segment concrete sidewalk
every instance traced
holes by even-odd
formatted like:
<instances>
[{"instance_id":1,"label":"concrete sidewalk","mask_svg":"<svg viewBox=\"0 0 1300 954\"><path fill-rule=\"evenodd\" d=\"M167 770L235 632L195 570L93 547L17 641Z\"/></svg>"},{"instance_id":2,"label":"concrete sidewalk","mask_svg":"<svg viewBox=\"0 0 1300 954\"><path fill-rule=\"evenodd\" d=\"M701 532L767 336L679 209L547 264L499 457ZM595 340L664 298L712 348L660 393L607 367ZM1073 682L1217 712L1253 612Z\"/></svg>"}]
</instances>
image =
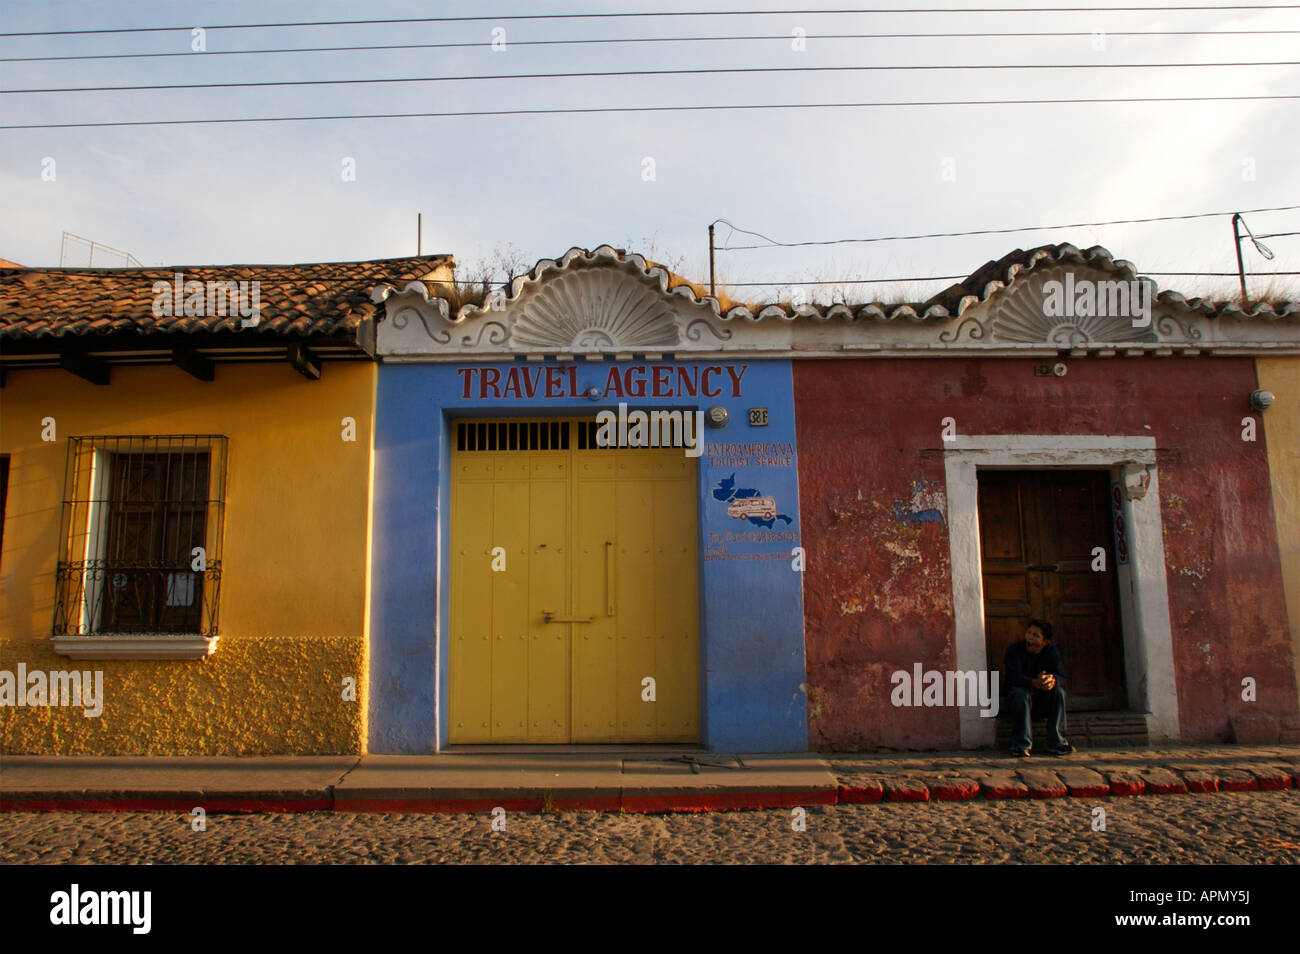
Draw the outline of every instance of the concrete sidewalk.
<instances>
[{"instance_id":1,"label":"concrete sidewalk","mask_svg":"<svg viewBox=\"0 0 1300 954\"><path fill-rule=\"evenodd\" d=\"M861 802L1117 796L1300 788L1300 747L1223 746L1094 750L1059 758L1012 759L999 752L751 755L733 756L681 751L501 752L452 752L431 756L184 758L3 756L0 760L0 811L189 811L198 806L210 812L334 811L347 812L486 812L497 806L514 811L578 810L656 812L753 809Z\"/></svg>"}]
</instances>

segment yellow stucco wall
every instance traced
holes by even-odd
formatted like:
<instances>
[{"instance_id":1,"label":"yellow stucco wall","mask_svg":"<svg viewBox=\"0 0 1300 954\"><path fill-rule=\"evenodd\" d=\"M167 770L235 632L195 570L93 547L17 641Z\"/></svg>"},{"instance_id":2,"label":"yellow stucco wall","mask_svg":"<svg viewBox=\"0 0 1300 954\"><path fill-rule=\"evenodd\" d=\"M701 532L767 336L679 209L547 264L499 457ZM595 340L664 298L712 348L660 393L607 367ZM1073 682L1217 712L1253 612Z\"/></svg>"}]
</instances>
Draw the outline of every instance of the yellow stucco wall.
<instances>
[{"instance_id":1,"label":"yellow stucco wall","mask_svg":"<svg viewBox=\"0 0 1300 954\"><path fill-rule=\"evenodd\" d=\"M309 382L284 363L216 366L216 381L203 383L173 367L113 367L111 385L101 388L59 370L11 371L0 394L0 454L12 455L0 569L0 670L102 670L106 700L102 716L87 719L79 708L0 708L0 752L60 754L327 754L363 752L366 735L367 566L375 365L367 362L326 364L320 381ZM190 661L74 660L54 654L51 643L63 486L69 436L221 434L229 438L218 649L207 659ZM42 418L55 418L57 441L41 442ZM342 699L345 676L355 677L356 702ZM342 440L344 417L355 419L355 442Z\"/></svg>"},{"instance_id":2,"label":"yellow stucco wall","mask_svg":"<svg viewBox=\"0 0 1300 954\"><path fill-rule=\"evenodd\" d=\"M1277 357L1257 360L1259 386L1275 394L1275 404L1261 415L1269 454L1270 476L1282 566L1285 594L1298 684L1300 684L1300 357Z\"/></svg>"}]
</instances>

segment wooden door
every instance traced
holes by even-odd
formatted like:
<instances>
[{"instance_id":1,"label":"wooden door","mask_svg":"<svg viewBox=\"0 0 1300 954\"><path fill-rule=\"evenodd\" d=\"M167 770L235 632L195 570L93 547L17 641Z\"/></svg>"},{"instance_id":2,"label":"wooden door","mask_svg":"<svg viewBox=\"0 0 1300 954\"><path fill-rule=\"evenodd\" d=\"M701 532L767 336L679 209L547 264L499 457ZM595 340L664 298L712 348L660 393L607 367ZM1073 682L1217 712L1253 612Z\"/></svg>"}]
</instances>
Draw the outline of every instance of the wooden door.
<instances>
[{"instance_id":1,"label":"wooden door","mask_svg":"<svg viewBox=\"0 0 1300 954\"><path fill-rule=\"evenodd\" d=\"M1125 708L1122 635L1119 622L1117 580L1110 523L1107 474L1100 471L981 471L978 476L981 550L987 649L991 666L1001 670L1006 647L1022 638L1029 619L1042 618L1052 623L1066 674L1065 684L1069 709L1076 711ZM1095 547L1104 548L1105 570L1093 570Z\"/></svg>"},{"instance_id":2,"label":"wooden door","mask_svg":"<svg viewBox=\"0 0 1300 954\"><path fill-rule=\"evenodd\" d=\"M699 737L699 661L697 581L698 523L697 459L686 456L680 448L598 448L594 440L580 441L575 454L575 566L573 606L594 621L574 634L574 742L697 742Z\"/></svg>"},{"instance_id":3,"label":"wooden door","mask_svg":"<svg viewBox=\"0 0 1300 954\"><path fill-rule=\"evenodd\" d=\"M699 661L697 575L697 461L678 448L597 448L594 421L455 421L451 485L450 739L452 743L576 743L697 742L699 737Z\"/></svg>"}]
</instances>

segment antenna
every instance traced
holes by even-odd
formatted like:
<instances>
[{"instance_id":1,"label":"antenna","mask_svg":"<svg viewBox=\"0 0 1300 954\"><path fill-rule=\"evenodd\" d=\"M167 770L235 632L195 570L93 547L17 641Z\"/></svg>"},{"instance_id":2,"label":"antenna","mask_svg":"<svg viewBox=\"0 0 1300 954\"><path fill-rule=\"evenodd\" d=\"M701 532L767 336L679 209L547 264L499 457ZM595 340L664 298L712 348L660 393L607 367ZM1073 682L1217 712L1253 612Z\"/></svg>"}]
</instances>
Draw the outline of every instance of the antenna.
<instances>
[{"instance_id":1,"label":"antenna","mask_svg":"<svg viewBox=\"0 0 1300 954\"><path fill-rule=\"evenodd\" d=\"M125 260L125 265L110 267L144 267L143 263L129 252L113 247L64 231L62 235L60 261L60 268L65 267L67 262L69 241L84 243L89 246L89 259L87 267L94 267L94 256L97 249L117 255Z\"/></svg>"}]
</instances>

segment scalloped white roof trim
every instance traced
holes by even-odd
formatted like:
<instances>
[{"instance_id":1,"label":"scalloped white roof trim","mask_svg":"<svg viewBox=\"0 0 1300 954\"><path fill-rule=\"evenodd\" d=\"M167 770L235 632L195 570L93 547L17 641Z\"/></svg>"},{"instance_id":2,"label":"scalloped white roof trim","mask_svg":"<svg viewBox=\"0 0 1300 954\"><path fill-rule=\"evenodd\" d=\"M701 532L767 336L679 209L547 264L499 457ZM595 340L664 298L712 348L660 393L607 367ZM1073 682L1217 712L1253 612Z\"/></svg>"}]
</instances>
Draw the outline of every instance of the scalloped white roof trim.
<instances>
[{"instance_id":1,"label":"scalloped white roof trim","mask_svg":"<svg viewBox=\"0 0 1300 954\"><path fill-rule=\"evenodd\" d=\"M430 296L426 282L411 280L399 293L416 295L452 325L487 313L502 312L525 293L560 272L610 263L634 270L641 279L657 286L662 294L681 296L692 304L711 310L721 321L745 320L755 322L771 319L790 321L801 319L860 321L892 321L901 319L915 322L959 317L970 308L988 300L1009 287L1019 277L1033 272L1036 268L1071 263L1093 267L1129 281L1140 280L1159 288L1155 280L1140 275L1131 261L1115 259L1109 250L1097 245L1084 251L1068 243L1034 251L1025 262L1014 262L1006 268L1004 279L988 281L979 295L969 294L961 298L955 315L936 303L919 312L914 304L887 306L872 302L854 308L840 303L827 306L802 304L789 310L778 304L763 305L756 313L746 306L734 306L724 313L717 297L698 295L689 284L670 285L674 275L634 253L622 253L605 243L592 251L573 246L559 259L540 259L528 274L515 278L508 287L491 291L482 305L465 304L451 317L449 304L444 298ZM1288 302L1279 312L1269 303L1259 303L1246 310L1232 303L1216 308L1212 302L1200 297L1189 299L1174 291L1159 291L1154 301L1211 317L1246 319L1278 319L1300 314L1300 302ZM378 305L400 290L386 283L373 288L370 299Z\"/></svg>"}]
</instances>

